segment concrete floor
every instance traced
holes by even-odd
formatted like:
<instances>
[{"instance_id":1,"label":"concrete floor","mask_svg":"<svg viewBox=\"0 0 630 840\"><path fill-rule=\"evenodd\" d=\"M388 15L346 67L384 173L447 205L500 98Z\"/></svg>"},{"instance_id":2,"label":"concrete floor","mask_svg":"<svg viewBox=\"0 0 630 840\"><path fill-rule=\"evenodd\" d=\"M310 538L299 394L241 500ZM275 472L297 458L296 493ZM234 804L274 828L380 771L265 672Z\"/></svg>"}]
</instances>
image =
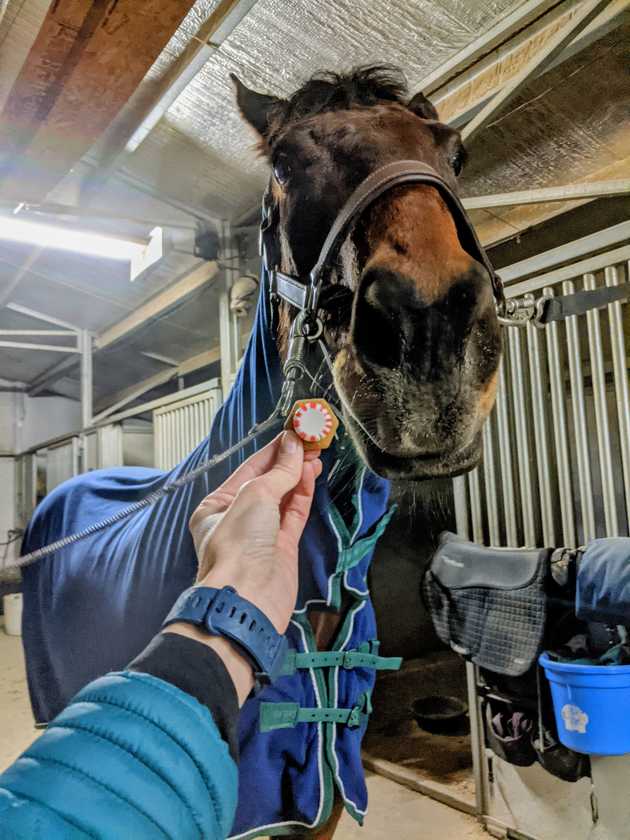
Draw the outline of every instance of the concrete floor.
<instances>
[{"instance_id":1,"label":"concrete floor","mask_svg":"<svg viewBox=\"0 0 630 840\"><path fill-rule=\"evenodd\" d=\"M335 840L381 840L393 836L400 840L412 840L417 837L426 840L488 840L488 836L474 819L377 775L368 774L368 786L370 798L370 809L363 829L345 814L335 835ZM33 726L27 692L21 643L19 638L7 636L0 626L0 770L7 766L24 750L37 734Z\"/></svg>"}]
</instances>

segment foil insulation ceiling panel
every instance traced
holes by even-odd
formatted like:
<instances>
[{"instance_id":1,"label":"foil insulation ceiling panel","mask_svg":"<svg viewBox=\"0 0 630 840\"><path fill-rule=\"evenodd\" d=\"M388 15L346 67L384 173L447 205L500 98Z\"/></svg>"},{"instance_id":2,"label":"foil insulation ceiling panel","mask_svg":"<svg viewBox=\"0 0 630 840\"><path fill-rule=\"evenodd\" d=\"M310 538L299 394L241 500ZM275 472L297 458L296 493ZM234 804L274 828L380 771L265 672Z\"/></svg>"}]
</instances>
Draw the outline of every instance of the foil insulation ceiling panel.
<instances>
[{"instance_id":1,"label":"foil insulation ceiling panel","mask_svg":"<svg viewBox=\"0 0 630 840\"><path fill-rule=\"evenodd\" d=\"M127 163L127 170L171 194L185 194L189 201L223 217L234 217L255 205L267 171L252 150L255 138L241 120L236 109L229 73L234 71L247 85L282 95L289 94L318 69L347 69L356 64L386 62L400 65L407 74L411 89L426 75L481 34L515 5L509 0L486 0L477 3L458 0L407 0L393 3L382 0L343 0L324 4L310 0L259 0L168 111L167 115ZM203 6L192 9L199 12L199 20L203 19Z\"/></svg>"},{"instance_id":2,"label":"foil insulation ceiling panel","mask_svg":"<svg viewBox=\"0 0 630 840\"><path fill-rule=\"evenodd\" d=\"M525 91L511 102L505 112L498 115L469 145L470 158L462 184L463 195L480 195L556 185L630 177L630 22L614 29L582 51L537 79L531 81ZM577 203L559 202L552 204L538 204L514 208L497 208L490 211L474 211L471 215L483 240L487 242L497 241L555 214L565 211Z\"/></svg>"}]
</instances>

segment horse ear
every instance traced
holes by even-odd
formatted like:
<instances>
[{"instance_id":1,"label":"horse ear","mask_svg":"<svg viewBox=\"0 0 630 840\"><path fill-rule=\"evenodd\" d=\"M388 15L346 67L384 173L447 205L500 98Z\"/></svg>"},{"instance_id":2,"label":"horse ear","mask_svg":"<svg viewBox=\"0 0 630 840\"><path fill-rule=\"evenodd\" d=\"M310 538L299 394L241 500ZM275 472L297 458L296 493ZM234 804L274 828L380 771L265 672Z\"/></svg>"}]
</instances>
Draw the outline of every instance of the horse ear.
<instances>
[{"instance_id":1,"label":"horse ear","mask_svg":"<svg viewBox=\"0 0 630 840\"><path fill-rule=\"evenodd\" d=\"M433 105L429 100L422 92L418 92L408 103L407 108L418 116L423 119L437 120L439 119L437 111Z\"/></svg>"},{"instance_id":2,"label":"horse ear","mask_svg":"<svg viewBox=\"0 0 630 840\"><path fill-rule=\"evenodd\" d=\"M243 117L258 133L262 138L266 138L269 128L269 117L273 108L283 101L278 98L257 92L245 86L236 75L231 73L230 77L235 87L237 103Z\"/></svg>"}]
</instances>

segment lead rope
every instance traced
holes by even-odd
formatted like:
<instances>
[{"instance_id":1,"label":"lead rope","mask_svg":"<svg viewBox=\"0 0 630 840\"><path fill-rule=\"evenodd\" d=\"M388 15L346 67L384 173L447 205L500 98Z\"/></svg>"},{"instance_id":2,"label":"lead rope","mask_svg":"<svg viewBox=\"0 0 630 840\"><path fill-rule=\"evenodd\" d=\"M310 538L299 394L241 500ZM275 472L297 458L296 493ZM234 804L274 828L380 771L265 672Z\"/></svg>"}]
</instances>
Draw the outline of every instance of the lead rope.
<instances>
[{"instance_id":1,"label":"lead rope","mask_svg":"<svg viewBox=\"0 0 630 840\"><path fill-rule=\"evenodd\" d=\"M313 328L301 312L295 320L291 333L292 339L283 369L284 380L277 405L269 417L253 426L245 437L221 453L206 460L197 467L179 478L167 483L153 492L104 519L90 525L84 529L26 554L9 564L7 568L24 568L57 551L76 543L121 521L146 508L150 507L166 496L191 483L244 448L258 437L283 422L291 409L298 381L306 376L316 388L327 394L332 385L325 385L319 378L319 370L313 377L304 361L308 344L318 346L323 356L323 365L332 373L332 364L325 344L321 338L322 331L321 322L316 318L314 331L309 335L307 328Z\"/></svg>"},{"instance_id":2,"label":"lead rope","mask_svg":"<svg viewBox=\"0 0 630 840\"><path fill-rule=\"evenodd\" d=\"M223 452L207 460L185 475L166 484L139 500L118 511L114 514L88 526L84 529L22 556L7 566L11 568L24 568L57 551L78 542L123 520L144 509L153 505L163 498L181 488L193 482L198 478L239 451L250 443L257 437L277 425L283 419L275 410L270 417L253 427L247 436Z\"/></svg>"}]
</instances>

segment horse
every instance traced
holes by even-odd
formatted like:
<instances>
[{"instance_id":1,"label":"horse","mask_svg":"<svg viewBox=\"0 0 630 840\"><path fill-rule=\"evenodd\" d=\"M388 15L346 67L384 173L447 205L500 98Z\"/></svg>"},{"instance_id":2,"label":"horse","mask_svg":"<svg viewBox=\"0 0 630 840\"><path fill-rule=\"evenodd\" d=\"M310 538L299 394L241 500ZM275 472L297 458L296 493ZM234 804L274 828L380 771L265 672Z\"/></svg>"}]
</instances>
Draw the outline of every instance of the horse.
<instances>
[{"instance_id":1,"label":"horse","mask_svg":"<svg viewBox=\"0 0 630 840\"><path fill-rule=\"evenodd\" d=\"M399 662L380 656L367 578L374 547L394 513L389 501L390 481L419 482L458 475L479 462L482 426L493 404L502 345L492 278L481 248L471 246L444 191L427 182L395 184L354 217L323 280L318 305L323 340L332 361L328 383L318 367L311 380L336 397L342 422L337 442L322 455L324 465L300 548L298 603L287 634L293 652L281 679L244 703L240 720L239 800L232 838L278 835L330 838L344 807L361 823L368 803L360 756L376 670L398 667ZM391 66L370 66L343 73L317 74L286 99L255 92L233 76L238 106L271 170L263 201L265 256L255 322L233 389L213 421L209 435L183 463L168 473L141 468L108 469L78 476L54 489L36 510L24 537L23 554L109 515L188 472L237 441L272 413L280 397L291 326L297 310L272 292L274 271L307 277L345 201L368 176L399 160L428 164L453 193L466 156L458 132L440 122L434 107L421 92L409 98L403 73ZM243 451L150 507L24 569L24 643L30 694L36 721L50 721L85 683L106 671L122 669L151 639L179 593L195 580L196 558L186 523L199 501L228 475L242 458L271 438L269 431Z\"/></svg>"}]
</instances>

